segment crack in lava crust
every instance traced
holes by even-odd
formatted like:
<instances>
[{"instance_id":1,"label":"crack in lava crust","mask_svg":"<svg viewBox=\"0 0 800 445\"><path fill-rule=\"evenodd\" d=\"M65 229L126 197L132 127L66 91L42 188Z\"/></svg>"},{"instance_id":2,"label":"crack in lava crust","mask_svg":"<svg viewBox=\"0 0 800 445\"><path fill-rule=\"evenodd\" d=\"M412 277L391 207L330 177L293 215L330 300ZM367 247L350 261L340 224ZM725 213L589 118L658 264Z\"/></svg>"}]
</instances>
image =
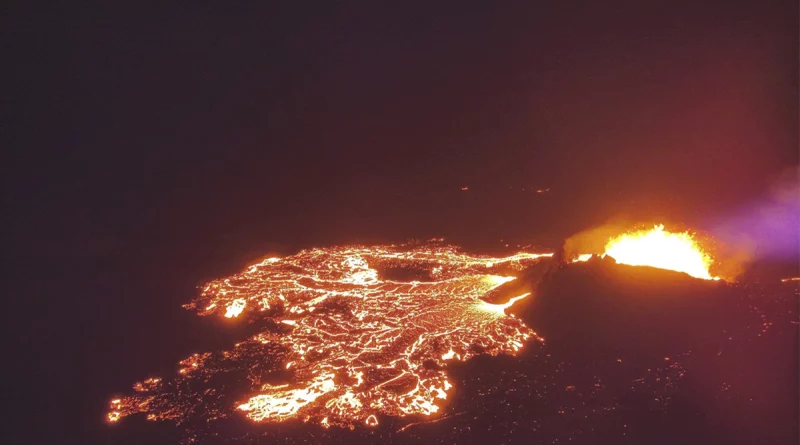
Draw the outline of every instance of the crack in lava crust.
<instances>
[{"instance_id":1,"label":"crack in lava crust","mask_svg":"<svg viewBox=\"0 0 800 445\"><path fill-rule=\"evenodd\" d=\"M143 411L150 420L169 419L181 422L201 411L207 422L239 411L254 421L312 420L323 426L377 425L377 415L433 415L452 387L443 368L448 360L466 360L478 354L516 354L530 337L541 339L517 318L505 314L504 309L529 294L520 295L505 304L491 304L481 299L487 292L512 279L514 273L551 254L522 253L500 258L466 255L451 247L433 246L409 247L380 246L376 247L347 247L307 250L285 258L270 258L234 276L209 282L197 300L185 306L203 315L273 320L281 329L268 329L215 356L210 353L194 355L181 362L175 381L167 385L157 378L134 384L135 394L112 400L108 420L114 422L128 415ZM218 388L191 391L194 380L208 382L216 375L241 369L250 373L247 396L216 405L214 409L193 410L191 398L219 398ZM289 376L282 384L263 383L258 370L266 362L278 363ZM384 272L399 268L419 279L414 281L399 281L383 278Z\"/></svg>"}]
</instances>

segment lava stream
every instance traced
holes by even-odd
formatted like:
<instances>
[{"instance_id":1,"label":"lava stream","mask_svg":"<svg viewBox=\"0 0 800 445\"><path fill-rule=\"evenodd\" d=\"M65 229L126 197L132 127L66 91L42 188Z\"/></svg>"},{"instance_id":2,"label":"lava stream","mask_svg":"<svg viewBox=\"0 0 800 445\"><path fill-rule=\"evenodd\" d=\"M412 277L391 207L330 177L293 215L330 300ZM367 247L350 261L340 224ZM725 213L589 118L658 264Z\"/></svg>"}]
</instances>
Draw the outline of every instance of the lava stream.
<instances>
[{"instance_id":1,"label":"lava stream","mask_svg":"<svg viewBox=\"0 0 800 445\"><path fill-rule=\"evenodd\" d=\"M454 359L466 360L478 354L516 354L529 339L539 337L517 318L506 315L503 310L528 294L521 295L504 304L489 304L480 297L513 278L515 273L552 254L521 253L506 257L469 256L451 247L427 246L406 249L390 246L311 249L286 258L270 258L236 275L207 283L198 299L185 307L201 314L233 319L270 322L264 330L239 343L228 352L195 354L182 361L174 379L152 378L134 385L135 393L112 400L108 420L114 422L134 413L145 413L150 420L196 421L197 416L206 422L242 413L252 420L278 422L296 418L325 426L377 425L379 415L431 415L437 412L453 386L446 376L446 362ZM243 373L248 377L235 388L218 386L214 381ZM418 279L407 281L386 279L383 272L399 268Z\"/></svg>"}]
</instances>

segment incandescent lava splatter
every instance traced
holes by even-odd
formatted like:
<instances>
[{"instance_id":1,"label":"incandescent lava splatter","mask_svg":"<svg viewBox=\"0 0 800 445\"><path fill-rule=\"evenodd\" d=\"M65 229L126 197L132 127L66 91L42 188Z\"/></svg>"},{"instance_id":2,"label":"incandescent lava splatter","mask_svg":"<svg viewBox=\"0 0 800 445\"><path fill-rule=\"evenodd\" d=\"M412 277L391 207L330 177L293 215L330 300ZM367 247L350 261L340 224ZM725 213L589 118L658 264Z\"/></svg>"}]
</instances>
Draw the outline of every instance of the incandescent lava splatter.
<instances>
[{"instance_id":1,"label":"incandescent lava splatter","mask_svg":"<svg viewBox=\"0 0 800 445\"><path fill-rule=\"evenodd\" d=\"M698 244L689 232L677 233L666 231L663 225L657 225L652 229L626 233L609 240L605 247L605 254L615 259L618 263L637 266L647 266L683 272L693 277L707 280L718 279L709 275L709 267L713 260Z\"/></svg>"}]
</instances>

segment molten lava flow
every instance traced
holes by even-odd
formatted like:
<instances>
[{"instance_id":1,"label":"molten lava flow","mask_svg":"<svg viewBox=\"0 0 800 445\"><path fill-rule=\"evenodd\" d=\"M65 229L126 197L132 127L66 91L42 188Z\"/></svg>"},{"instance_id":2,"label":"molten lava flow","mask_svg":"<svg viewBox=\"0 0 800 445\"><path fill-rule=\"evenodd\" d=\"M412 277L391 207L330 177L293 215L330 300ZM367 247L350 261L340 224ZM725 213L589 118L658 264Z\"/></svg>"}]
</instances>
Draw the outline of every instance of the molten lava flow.
<instances>
[{"instance_id":1,"label":"molten lava flow","mask_svg":"<svg viewBox=\"0 0 800 445\"><path fill-rule=\"evenodd\" d=\"M683 272L694 277L708 280L713 279L710 275L708 269L712 261L711 257L705 253L689 233L674 233L664 230L664 225L657 225L652 229L623 234L608 241L605 247L605 254L613 258L619 263L637 266L647 266Z\"/></svg>"},{"instance_id":2,"label":"molten lava flow","mask_svg":"<svg viewBox=\"0 0 800 445\"><path fill-rule=\"evenodd\" d=\"M215 315L231 319L247 317L250 322L262 322L266 329L224 352L195 354L180 362L177 376L168 382L154 377L134 385L134 394L112 400L108 420L112 422L138 412L146 413L149 420L170 419L181 422L200 419L206 422L240 412L255 421L312 420L325 427L359 424L377 426L379 415L430 415L438 411L452 386L443 367L451 359L466 360L478 354L515 354L535 333L504 310L528 294L520 295L503 304L489 304L480 297L511 279L513 273L531 265L545 255L525 253L499 258L469 256L449 247L426 246L405 250L391 246L312 249L282 259L270 258L234 276L209 282L198 299L186 307L204 315ZM382 277L397 269L418 279L411 281L393 280ZM229 379L245 375L237 393Z\"/></svg>"}]
</instances>

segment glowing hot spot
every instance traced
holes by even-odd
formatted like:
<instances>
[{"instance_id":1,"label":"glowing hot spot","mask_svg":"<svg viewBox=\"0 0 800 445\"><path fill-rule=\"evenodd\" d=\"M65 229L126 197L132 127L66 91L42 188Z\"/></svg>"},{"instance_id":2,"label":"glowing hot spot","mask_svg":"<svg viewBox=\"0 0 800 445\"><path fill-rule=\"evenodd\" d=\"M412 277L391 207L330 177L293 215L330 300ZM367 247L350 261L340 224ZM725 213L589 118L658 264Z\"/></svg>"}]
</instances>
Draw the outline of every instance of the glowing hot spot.
<instances>
[{"instance_id":1,"label":"glowing hot spot","mask_svg":"<svg viewBox=\"0 0 800 445\"><path fill-rule=\"evenodd\" d=\"M683 272L693 277L707 280L718 279L710 276L708 269L712 262L711 257L703 251L689 232L677 233L666 231L663 225L656 225L652 230L644 230L623 234L608 241L605 247L605 254L615 259L618 263L636 266L646 266Z\"/></svg>"},{"instance_id":2,"label":"glowing hot spot","mask_svg":"<svg viewBox=\"0 0 800 445\"><path fill-rule=\"evenodd\" d=\"M227 318L234 318L241 314L246 306L246 301L243 299L234 299L226 308L226 312L224 316ZM212 310L215 305L209 305Z\"/></svg>"}]
</instances>

